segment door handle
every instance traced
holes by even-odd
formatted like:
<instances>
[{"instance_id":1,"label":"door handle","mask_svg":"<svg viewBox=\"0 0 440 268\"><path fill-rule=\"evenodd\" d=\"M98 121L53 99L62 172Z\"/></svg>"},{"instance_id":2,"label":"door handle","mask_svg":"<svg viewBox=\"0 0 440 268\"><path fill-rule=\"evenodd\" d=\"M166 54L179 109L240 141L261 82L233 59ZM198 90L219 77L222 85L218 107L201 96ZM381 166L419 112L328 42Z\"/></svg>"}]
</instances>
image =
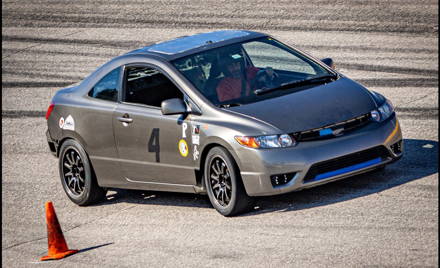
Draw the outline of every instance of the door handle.
<instances>
[{"instance_id":1,"label":"door handle","mask_svg":"<svg viewBox=\"0 0 440 268\"><path fill-rule=\"evenodd\" d=\"M133 119L128 116L130 115L126 114L122 117L117 117L117 121L118 120L121 122L125 123L129 123L133 122Z\"/></svg>"}]
</instances>

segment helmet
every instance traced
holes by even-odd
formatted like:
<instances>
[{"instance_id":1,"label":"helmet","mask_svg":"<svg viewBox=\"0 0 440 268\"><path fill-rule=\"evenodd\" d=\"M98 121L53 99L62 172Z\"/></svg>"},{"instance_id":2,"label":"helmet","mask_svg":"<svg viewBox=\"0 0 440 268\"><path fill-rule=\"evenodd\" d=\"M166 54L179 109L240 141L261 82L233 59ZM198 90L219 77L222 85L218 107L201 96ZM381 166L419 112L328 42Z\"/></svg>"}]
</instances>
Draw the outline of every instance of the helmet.
<instances>
[{"instance_id":1,"label":"helmet","mask_svg":"<svg viewBox=\"0 0 440 268\"><path fill-rule=\"evenodd\" d=\"M228 67L232 65L232 64L239 63L243 71L244 65L243 57L240 52L237 53L230 53L224 54L220 56L220 65L221 69L225 76L231 76L231 74L228 69Z\"/></svg>"}]
</instances>

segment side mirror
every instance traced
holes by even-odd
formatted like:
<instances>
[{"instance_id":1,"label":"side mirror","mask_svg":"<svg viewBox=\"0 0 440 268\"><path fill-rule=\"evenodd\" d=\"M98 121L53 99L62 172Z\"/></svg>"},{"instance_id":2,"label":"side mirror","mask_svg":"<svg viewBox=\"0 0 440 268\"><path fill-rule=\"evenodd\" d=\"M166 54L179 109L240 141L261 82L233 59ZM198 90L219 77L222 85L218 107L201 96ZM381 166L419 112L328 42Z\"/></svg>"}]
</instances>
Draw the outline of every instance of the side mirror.
<instances>
[{"instance_id":1,"label":"side mirror","mask_svg":"<svg viewBox=\"0 0 440 268\"><path fill-rule=\"evenodd\" d=\"M161 106L161 111L163 115L183 114L188 112L187 109L187 107L183 100L176 98L172 98L174 99L169 99L162 101Z\"/></svg>"},{"instance_id":2,"label":"side mirror","mask_svg":"<svg viewBox=\"0 0 440 268\"><path fill-rule=\"evenodd\" d=\"M334 69L335 69L335 65L332 58L323 58L325 59L321 59L321 61L331 68Z\"/></svg>"}]
</instances>

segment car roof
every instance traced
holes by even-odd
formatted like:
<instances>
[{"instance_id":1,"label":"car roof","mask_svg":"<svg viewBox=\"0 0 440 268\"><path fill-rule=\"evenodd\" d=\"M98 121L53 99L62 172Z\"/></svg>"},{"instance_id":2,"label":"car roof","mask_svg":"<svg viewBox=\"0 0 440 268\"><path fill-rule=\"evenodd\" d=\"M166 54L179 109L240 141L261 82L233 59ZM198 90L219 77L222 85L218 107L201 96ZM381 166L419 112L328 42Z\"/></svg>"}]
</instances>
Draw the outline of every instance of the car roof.
<instances>
[{"instance_id":1,"label":"car roof","mask_svg":"<svg viewBox=\"0 0 440 268\"><path fill-rule=\"evenodd\" d=\"M266 34L251 31L241 30L220 30L222 31L217 31L195 34L195 35L179 37L171 40L153 44L128 52L126 55L138 54L159 56L165 60L169 61L206 50L248 40L260 37L267 36Z\"/></svg>"}]
</instances>

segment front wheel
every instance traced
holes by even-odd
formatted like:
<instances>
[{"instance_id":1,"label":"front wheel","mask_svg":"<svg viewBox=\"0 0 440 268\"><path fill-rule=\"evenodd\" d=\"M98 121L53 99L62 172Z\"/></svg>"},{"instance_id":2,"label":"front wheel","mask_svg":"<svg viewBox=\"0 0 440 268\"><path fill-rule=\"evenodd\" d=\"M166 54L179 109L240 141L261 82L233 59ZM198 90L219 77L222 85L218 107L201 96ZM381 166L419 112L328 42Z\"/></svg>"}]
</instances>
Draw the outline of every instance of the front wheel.
<instances>
[{"instance_id":1,"label":"front wheel","mask_svg":"<svg viewBox=\"0 0 440 268\"><path fill-rule=\"evenodd\" d=\"M210 201L214 208L221 214L225 216L232 216L244 212L250 208L251 204L251 198L246 193L243 186L238 168L230 153L225 149L221 147L214 147L209 152L206 159L204 169L204 174L205 184Z\"/></svg>"},{"instance_id":2,"label":"front wheel","mask_svg":"<svg viewBox=\"0 0 440 268\"><path fill-rule=\"evenodd\" d=\"M85 151L81 145L76 140L67 140L62 145L60 150L59 165L59 169L61 181L64 190L71 201L81 206L85 206L96 202L104 198L106 194L106 190L98 186L91 164Z\"/></svg>"}]
</instances>

